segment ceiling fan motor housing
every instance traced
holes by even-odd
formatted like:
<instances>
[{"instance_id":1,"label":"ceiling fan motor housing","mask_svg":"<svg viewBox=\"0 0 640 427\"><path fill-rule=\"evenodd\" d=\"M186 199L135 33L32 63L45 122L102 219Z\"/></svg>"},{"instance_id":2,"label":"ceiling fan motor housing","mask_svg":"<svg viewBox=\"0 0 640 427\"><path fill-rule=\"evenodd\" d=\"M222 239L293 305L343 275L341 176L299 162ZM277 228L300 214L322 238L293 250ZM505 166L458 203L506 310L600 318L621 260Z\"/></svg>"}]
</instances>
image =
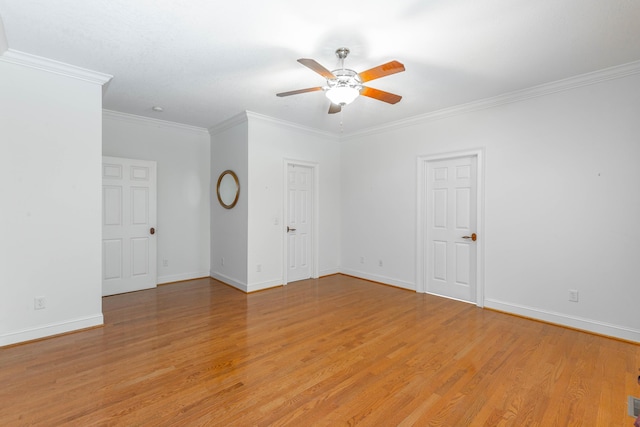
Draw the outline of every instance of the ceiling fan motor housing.
<instances>
[{"instance_id":1,"label":"ceiling fan motor housing","mask_svg":"<svg viewBox=\"0 0 640 427\"><path fill-rule=\"evenodd\" d=\"M349 87L354 88L358 90L362 90L363 83L358 73L353 70L341 68L341 69L332 70L332 74L337 78L333 79L327 79L327 83L329 88L340 87Z\"/></svg>"},{"instance_id":2,"label":"ceiling fan motor housing","mask_svg":"<svg viewBox=\"0 0 640 427\"><path fill-rule=\"evenodd\" d=\"M363 87L362 81L358 73L353 70L343 68L334 70L332 72L336 79L327 79L327 97L335 104L344 106L344 105L348 104L358 97Z\"/></svg>"}]
</instances>

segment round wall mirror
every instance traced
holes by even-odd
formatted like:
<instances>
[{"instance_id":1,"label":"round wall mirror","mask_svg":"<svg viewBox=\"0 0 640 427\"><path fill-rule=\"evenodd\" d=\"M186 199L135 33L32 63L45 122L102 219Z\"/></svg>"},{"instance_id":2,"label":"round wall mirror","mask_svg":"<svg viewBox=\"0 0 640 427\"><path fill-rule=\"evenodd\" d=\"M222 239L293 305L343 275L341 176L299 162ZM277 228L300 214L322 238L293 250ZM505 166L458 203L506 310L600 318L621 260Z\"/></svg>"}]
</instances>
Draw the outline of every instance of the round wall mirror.
<instances>
[{"instance_id":1,"label":"round wall mirror","mask_svg":"<svg viewBox=\"0 0 640 427\"><path fill-rule=\"evenodd\" d=\"M240 189L238 177L232 170L226 170L220 174L217 184L217 196L220 203L224 208L229 209L233 208L237 203L239 196L239 189Z\"/></svg>"}]
</instances>

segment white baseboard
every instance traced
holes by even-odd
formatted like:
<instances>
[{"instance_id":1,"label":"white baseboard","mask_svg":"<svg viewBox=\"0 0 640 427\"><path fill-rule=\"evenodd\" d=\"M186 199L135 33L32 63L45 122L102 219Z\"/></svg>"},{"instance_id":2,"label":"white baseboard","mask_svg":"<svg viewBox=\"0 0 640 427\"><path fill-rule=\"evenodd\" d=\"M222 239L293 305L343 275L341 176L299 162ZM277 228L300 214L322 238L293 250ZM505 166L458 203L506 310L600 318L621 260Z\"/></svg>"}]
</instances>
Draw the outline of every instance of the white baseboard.
<instances>
[{"instance_id":1,"label":"white baseboard","mask_svg":"<svg viewBox=\"0 0 640 427\"><path fill-rule=\"evenodd\" d=\"M246 293L248 293L271 288L281 286L282 282L279 280L274 280L257 283L250 284L242 283L237 280L218 273L212 272L210 277L211 277L233 287L234 287Z\"/></svg>"},{"instance_id":2,"label":"white baseboard","mask_svg":"<svg viewBox=\"0 0 640 427\"><path fill-rule=\"evenodd\" d=\"M209 276L226 284L236 288L246 293L247 291L247 284L239 281L230 277L215 272L211 272Z\"/></svg>"},{"instance_id":3,"label":"white baseboard","mask_svg":"<svg viewBox=\"0 0 640 427\"><path fill-rule=\"evenodd\" d=\"M640 330L579 317L532 307L515 304L487 298L485 301L485 307L505 312L564 326L598 334L635 342L640 342Z\"/></svg>"},{"instance_id":4,"label":"white baseboard","mask_svg":"<svg viewBox=\"0 0 640 427\"><path fill-rule=\"evenodd\" d=\"M163 284L182 281L187 280L196 279L205 277L209 277L210 275L209 271L202 271L200 272L186 273L182 274L172 275L158 276L157 280L157 284Z\"/></svg>"},{"instance_id":5,"label":"white baseboard","mask_svg":"<svg viewBox=\"0 0 640 427\"><path fill-rule=\"evenodd\" d=\"M416 289L415 284L413 283L398 280L383 276L368 273L356 270L346 269L342 269L340 272L346 275L352 276L364 279L405 289L415 291Z\"/></svg>"},{"instance_id":6,"label":"white baseboard","mask_svg":"<svg viewBox=\"0 0 640 427\"><path fill-rule=\"evenodd\" d=\"M280 280L271 280L273 281L268 281L257 283L251 284L247 286L248 291L246 292L253 292L266 289L282 286L282 281Z\"/></svg>"},{"instance_id":7,"label":"white baseboard","mask_svg":"<svg viewBox=\"0 0 640 427\"><path fill-rule=\"evenodd\" d=\"M319 271L319 276L317 277L321 277L328 276L341 273L341 270L338 268L334 268L336 269L327 269Z\"/></svg>"},{"instance_id":8,"label":"white baseboard","mask_svg":"<svg viewBox=\"0 0 640 427\"><path fill-rule=\"evenodd\" d=\"M104 321L102 313L91 316L59 322L47 324L31 328L21 330L0 335L0 347L43 338L47 337L103 325Z\"/></svg>"}]
</instances>

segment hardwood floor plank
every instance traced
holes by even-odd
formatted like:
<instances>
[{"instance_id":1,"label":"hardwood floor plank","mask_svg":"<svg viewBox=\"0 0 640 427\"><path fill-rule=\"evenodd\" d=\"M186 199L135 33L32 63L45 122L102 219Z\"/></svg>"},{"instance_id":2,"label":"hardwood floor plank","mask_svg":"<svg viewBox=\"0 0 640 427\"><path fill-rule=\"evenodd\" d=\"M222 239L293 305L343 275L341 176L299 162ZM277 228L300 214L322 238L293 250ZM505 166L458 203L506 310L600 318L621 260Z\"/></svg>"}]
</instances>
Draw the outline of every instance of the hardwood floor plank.
<instances>
[{"instance_id":1,"label":"hardwood floor plank","mask_svg":"<svg viewBox=\"0 0 640 427\"><path fill-rule=\"evenodd\" d=\"M248 295L208 278L182 282L145 291L108 297L103 300L105 327L0 349L0 425L15 426L168 425L244 426L248 425L479 426L593 426L632 425L633 419L626 415L626 395L640 395L637 378L640 361L640 346L487 310L459 302L385 286L347 276L337 275L317 280L308 280Z\"/></svg>"}]
</instances>

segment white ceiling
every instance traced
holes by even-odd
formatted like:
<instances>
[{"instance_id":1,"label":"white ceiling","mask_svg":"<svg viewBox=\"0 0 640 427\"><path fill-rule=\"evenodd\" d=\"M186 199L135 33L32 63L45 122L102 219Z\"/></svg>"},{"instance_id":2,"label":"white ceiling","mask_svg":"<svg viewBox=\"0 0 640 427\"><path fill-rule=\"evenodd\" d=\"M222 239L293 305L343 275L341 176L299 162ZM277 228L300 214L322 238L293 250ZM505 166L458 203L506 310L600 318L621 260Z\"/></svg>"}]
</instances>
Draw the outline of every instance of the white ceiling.
<instances>
[{"instance_id":1,"label":"white ceiling","mask_svg":"<svg viewBox=\"0 0 640 427\"><path fill-rule=\"evenodd\" d=\"M640 0L411 0L325 1L314 3L297 0L47 0L0 0L0 12L9 48L113 75L102 105L106 109L208 128L247 110L337 134L343 121L343 132L353 132L386 123L629 62L640 60ZM340 114L328 115L329 100L319 91L279 99L275 93L326 84L323 78L295 61L299 58L313 58L330 70L337 67L336 48L344 46L352 49L345 65L359 72L394 59L404 63L407 71L367 83L372 87L404 96L395 106L361 96ZM163 106L163 114L152 111L151 106Z\"/></svg>"}]
</instances>

